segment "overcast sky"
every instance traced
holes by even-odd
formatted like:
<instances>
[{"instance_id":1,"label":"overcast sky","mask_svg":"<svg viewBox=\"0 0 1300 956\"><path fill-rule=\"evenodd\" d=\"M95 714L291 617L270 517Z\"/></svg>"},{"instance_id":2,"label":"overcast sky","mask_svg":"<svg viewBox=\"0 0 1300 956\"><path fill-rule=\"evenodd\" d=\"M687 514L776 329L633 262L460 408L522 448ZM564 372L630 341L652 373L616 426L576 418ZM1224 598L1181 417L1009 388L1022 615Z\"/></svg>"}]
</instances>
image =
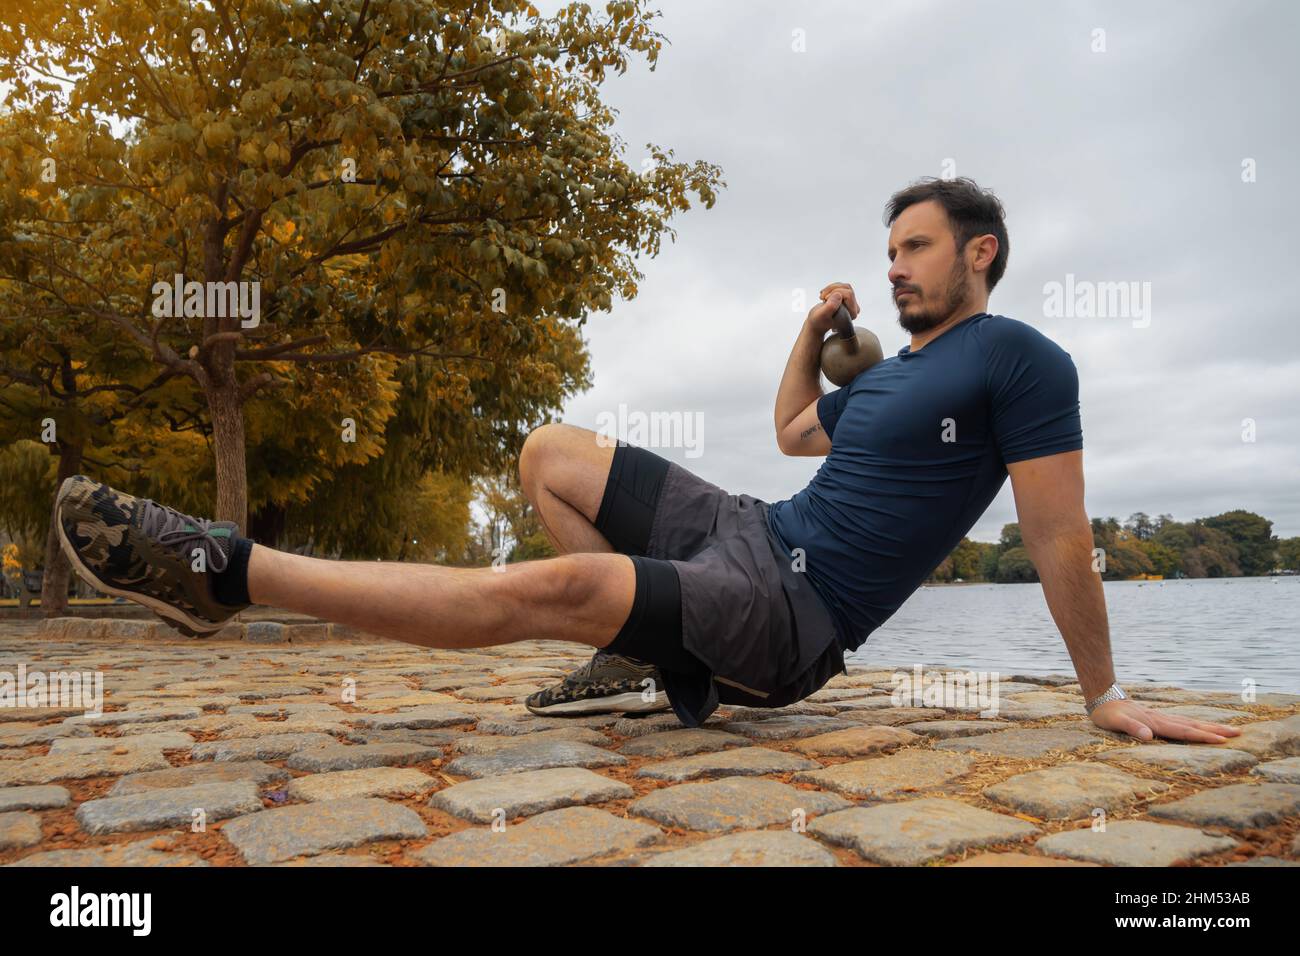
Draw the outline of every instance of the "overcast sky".
<instances>
[{"instance_id":1,"label":"overcast sky","mask_svg":"<svg viewBox=\"0 0 1300 956\"><path fill-rule=\"evenodd\" d=\"M1080 374L1089 515L1172 514L1181 521L1242 507L1270 518L1279 537L1300 535L1300 332L1290 292L1300 244L1295 107L1300 7L1293 3L785 2L663 0L658 28L669 41L653 74L640 63L602 87L636 168L645 142L673 148L678 160L716 162L728 184L714 208L676 217L677 239L655 261L638 260L645 276L638 296L587 322L596 385L567 405L562 420L596 429L602 413L680 411L703 416L702 455L664 446L653 449L727 489L774 501L792 496L811 479L822 459L783 457L774 445L773 400L784 364L807 307L792 309L794 290L806 289L810 302L829 280L853 282L868 324L891 356L908 343L890 300L883 206L891 192L924 175L963 174L996 191L1008 210L1009 267L988 309L1032 324L1071 353ZM1074 280L1149 288L1148 312L1124 317L1049 317L1044 286ZM1009 481L970 536L993 541L1015 512ZM1254 441L1242 440L1245 419L1253 420ZM1257 181L1242 182L1247 160Z\"/></svg>"}]
</instances>

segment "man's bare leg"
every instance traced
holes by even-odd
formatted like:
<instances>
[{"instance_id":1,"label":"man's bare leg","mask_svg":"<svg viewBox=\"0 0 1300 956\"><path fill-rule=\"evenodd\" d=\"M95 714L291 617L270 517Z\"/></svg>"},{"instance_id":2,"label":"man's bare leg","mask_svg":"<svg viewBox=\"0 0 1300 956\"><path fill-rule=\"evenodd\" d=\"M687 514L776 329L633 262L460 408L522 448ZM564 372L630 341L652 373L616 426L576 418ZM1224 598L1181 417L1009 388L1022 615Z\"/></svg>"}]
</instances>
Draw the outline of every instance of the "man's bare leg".
<instances>
[{"instance_id":1,"label":"man's bare leg","mask_svg":"<svg viewBox=\"0 0 1300 956\"><path fill-rule=\"evenodd\" d=\"M535 508L549 538L562 557L491 568L465 569L428 565L313 559L254 545L248 561L248 590L253 603L272 605L353 626L396 640L432 647L479 647L533 639L573 640L602 648L620 631L631 609L636 577L631 560L618 554L594 526L615 450L591 430L551 423L531 432L520 454L521 485Z\"/></svg>"},{"instance_id":2,"label":"man's bare leg","mask_svg":"<svg viewBox=\"0 0 1300 956\"><path fill-rule=\"evenodd\" d=\"M599 648L607 645L624 625L632 606L636 575L630 558L620 554L577 554L492 568L461 568L388 562L337 561L300 556L254 545L248 560L248 591L253 603L270 605L349 625L380 636L429 647L456 648L487 646L539 639L578 641Z\"/></svg>"}]
</instances>

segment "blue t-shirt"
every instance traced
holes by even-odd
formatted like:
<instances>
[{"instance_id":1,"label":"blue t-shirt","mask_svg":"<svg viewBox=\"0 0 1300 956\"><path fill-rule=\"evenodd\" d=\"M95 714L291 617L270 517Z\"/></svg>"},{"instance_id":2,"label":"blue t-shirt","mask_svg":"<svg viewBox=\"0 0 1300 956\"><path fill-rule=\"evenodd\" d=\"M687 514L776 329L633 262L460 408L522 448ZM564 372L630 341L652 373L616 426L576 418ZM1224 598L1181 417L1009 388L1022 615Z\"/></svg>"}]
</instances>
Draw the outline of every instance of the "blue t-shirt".
<instances>
[{"instance_id":1,"label":"blue t-shirt","mask_svg":"<svg viewBox=\"0 0 1300 956\"><path fill-rule=\"evenodd\" d=\"M818 417L833 447L809 485L790 499L772 504L768 525L786 554L802 548L806 574L833 614L845 652L856 649L895 612L962 539L987 508L1007 478L1006 464L1082 448L1077 372L1069 354L1033 327L1008 317L982 313L958 323L913 354L908 346L818 400Z\"/></svg>"}]
</instances>

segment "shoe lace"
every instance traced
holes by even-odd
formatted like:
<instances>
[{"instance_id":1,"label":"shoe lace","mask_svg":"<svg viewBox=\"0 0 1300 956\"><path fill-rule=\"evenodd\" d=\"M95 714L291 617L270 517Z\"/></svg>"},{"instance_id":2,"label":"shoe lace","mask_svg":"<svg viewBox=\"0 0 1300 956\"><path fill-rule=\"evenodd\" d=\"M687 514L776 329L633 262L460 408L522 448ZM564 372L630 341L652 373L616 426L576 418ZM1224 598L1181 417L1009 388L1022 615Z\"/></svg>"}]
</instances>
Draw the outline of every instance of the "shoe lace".
<instances>
[{"instance_id":1,"label":"shoe lace","mask_svg":"<svg viewBox=\"0 0 1300 956\"><path fill-rule=\"evenodd\" d=\"M216 522L206 519L198 519L180 513L169 507L145 498L141 526L144 534L160 543L184 552L191 543L196 543L205 553L208 569L218 573L225 570L229 558L217 539L209 532L212 527L230 527L230 522Z\"/></svg>"},{"instance_id":2,"label":"shoe lace","mask_svg":"<svg viewBox=\"0 0 1300 956\"><path fill-rule=\"evenodd\" d=\"M575 677L579 677L586 678L590 676L594 668L600 664L603 660L613 656L598 649L594 653L593 657L574 674Z\"/></svg>"},{"instance_id":3,"label":"shoe lace","mask_svg":"<svg viewBox=\"0 0 1300 956\"><path fill-rule=\"evenodd\" d=\"M578 678L589 678L595 668L601 666L603 662L614 659L621 660L629 664L645 666L643 662L637 661L622 655L614 654L597 649L590 660L571 676Z\"/></svg>"}]
</instances>

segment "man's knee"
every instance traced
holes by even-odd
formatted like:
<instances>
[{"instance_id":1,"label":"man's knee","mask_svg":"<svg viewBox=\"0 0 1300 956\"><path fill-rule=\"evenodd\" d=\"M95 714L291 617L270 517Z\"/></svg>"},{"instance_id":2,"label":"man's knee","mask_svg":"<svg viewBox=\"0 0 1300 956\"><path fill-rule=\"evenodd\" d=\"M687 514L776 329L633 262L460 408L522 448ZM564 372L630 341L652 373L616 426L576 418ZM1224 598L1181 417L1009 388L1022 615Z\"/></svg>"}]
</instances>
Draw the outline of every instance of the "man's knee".
<instances>
[{"instance_id":1,"label":"man's knee","mask_svg":"<svg viewBox=\"0 0 1300 956\"><path fill-rule=\"evenodd\" d=\"M535 500L535 491L541 487L546 463L557 440L556 433L564 427L557 423L546 423L530 431L521 449L519 460L519 475L521 487L530 500Z\"/></svg>"},{"instance_id":2,"label":"man's knee","mask_svg":"<svg viewBox=\"0 0 1300 956\"><path fill-rule=\"evenodd\" d=\"M519 464L520 485L528 497L536 506L541 489L548 489L585 514L589 497L596 496L598 502L613 455L614 443L591 430L563 423L548 423L531 430L521 449Z\"/></svg>"},{"instance_id":3,"label":"man's knee","mask_svg":"<svg viewBox=\"0 0 1300 956\"><path fill-rule=\"evenodd\" d=\"M578 613L581 617L612 615L620 622L626 617L626 606L635 590L635 569L630 559L623 555L596 553L583 553L560 556L537 563L544 576L540 591L555 607L567 613Z\"/></svg>"}]
</instances>

